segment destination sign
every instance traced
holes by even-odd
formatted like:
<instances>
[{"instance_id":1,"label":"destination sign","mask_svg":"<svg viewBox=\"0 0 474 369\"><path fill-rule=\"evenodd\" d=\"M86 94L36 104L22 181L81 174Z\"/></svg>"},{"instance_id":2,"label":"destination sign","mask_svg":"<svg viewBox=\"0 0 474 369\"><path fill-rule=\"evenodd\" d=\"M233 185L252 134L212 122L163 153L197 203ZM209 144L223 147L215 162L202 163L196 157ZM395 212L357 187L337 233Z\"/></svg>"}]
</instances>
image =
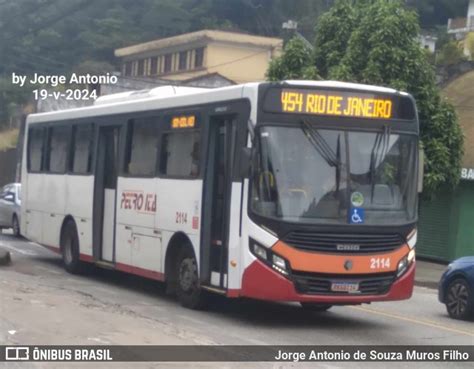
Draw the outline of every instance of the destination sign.
<instances>
[{"instance_id":1,"label":"destination sign","mask_svg":"<svg viewBox=\"0 0 474 369\"><path fill-rule=\"evenodd\" d=\"M173 129L190 128L194 128L196 125L196 118L193 114L188 116L180 116L172 117L171 122L171 128Z\"/></svg>"},{"instance_id":2,"label":"destination sign","mask_svg":"<svg viewBox=\"0 0 474 369\"><path fill-rule=\"evenodd\" d=\"M264 106L264 110L272 112L282 113L303 114L329 116L363 118L389 120L387 119L415 119L415 114L414 105L410 99L406 97L381 95L377 95L372 93L326 90L275 88L269 90L266 96Z\"/></svg>"}]
</instances>

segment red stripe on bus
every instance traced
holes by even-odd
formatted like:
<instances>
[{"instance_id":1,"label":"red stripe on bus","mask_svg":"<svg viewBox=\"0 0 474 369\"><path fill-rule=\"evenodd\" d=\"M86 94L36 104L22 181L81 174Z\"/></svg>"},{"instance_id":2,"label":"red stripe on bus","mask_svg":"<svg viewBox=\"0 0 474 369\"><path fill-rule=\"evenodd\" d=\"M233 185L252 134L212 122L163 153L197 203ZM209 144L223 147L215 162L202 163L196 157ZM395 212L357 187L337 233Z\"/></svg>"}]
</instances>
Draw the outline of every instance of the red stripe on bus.
<instances>
[{"instance_id":1,"label":"red stripe on bus","mask_svg":"<svg viewBox=\"0 0 474 369\"><path fill-rule=\"evenodd\" d=\"M228 289L226 296L230 298L236 298L240 296L240 291L242 290L238 289Z\"/></svg>"},{"instance_id":2,"label":"red stripe on bus","mask_svg":"<svg viewBox=\"0 0 474 369\"><path fill-rule=\"evenodd\" d=\"M93 256L85 254L80 254L80 257L79 257L81 261L88 262L92 262L94 261Z\"/></svg>"},{"instance_id":3,"label":"red stripe on bus","mask_svg":"<svg viewBox=\"0 0 474 369\"><path fill-rule=\"evenodd\" d=\"M52 251L56 253L61 253L60 250L60 248L58 247L46 245L43 245L43 246Z\"/></svg>"},{"instance_id":4,"label":"red stripe on bus","mask_svg":"<svg viewBox=\"0 0 474 369\"><path fill-rule=\"evenodd\" d=\"M140 276L160 281L164 281L164 275L163 273L150 270L132 266L130 265L120 263L116 263L116 270L122 271L128 273L134 274Z\"/></svg>"}]
</instances>

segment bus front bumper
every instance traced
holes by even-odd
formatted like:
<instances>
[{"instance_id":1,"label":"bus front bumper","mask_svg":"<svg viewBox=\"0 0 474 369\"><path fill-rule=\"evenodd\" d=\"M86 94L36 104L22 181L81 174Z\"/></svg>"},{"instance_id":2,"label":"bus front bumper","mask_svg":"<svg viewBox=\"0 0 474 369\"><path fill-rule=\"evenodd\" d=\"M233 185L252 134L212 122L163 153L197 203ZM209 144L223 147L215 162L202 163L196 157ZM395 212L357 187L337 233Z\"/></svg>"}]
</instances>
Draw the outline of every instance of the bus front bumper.
<instances>
[{"instance_id":1,"label":"bus front bumper","mask_svg":"<svg viewBox=\"0 0 474 369\"><path fill-rule=\"evenodd\" d=\"M239 292L231 295L271 301L287 301L308 302L345 305L382 301L401 300L408 299L412 296L415 272L415 260L404 274L393 282L387 293L374 295L366 295L352 293L344 294L303 294L298 292L293 281L275 271L259 260L255 260L245 271L243 277L241 290Z\"/></svg>"}]
</instances>

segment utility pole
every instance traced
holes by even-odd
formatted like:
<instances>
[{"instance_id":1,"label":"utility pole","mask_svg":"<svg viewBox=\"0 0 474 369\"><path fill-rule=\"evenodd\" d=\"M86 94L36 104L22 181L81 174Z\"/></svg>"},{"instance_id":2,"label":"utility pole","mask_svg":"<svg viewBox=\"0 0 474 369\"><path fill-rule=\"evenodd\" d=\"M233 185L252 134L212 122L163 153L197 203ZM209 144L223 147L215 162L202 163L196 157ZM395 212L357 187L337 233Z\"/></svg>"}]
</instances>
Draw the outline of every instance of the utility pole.
<instances>
[{"instance_id":1,"label":"utility pole","mask_svg":"<svg viewBox=\"0 0 474 369\"><path fill-rule=\"evenodd\" d=\"M297 31L298 24L296 21L292 20L288 20L288 21L283 23L282 25L282 29L286 31L289 35L288 39L295 36L302 40L306 47L310 49L311 51L314 48L312 44L300 33Z\"/></svg>"}]
</instances>

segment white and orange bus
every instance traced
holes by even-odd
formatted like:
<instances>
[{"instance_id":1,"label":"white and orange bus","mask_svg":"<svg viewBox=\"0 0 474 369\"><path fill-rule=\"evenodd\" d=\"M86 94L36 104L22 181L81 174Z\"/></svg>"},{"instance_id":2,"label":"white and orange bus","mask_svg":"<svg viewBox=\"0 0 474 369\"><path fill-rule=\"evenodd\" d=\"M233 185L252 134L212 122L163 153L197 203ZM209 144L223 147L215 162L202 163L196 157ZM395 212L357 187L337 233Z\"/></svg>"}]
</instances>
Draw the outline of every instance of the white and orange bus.
<instances>
[{"instance_id":1,"label":"white and orange bus","mask_svg":"<svg viewBox=\"0 0 474 369\"><path fill-rule=\"evenodd\" d=\"M86 262L166 282L168 290L175 293L184 306L195 308L202 306L208 293L275 301L297 301L307 308L325 311L329 306L406 299L412 295L414 277L417 210L417 191L419 179L419 126L415 102L409 94L381 87L336 82L287 81L278 83L254 83L210 90L169 86L136 93L125 93L99 98L93 107L30 115L27 120L22 170L23 195L21 229L23 235L61 254L67 271L76 273Z\"/></svg>"}]
</instances>

